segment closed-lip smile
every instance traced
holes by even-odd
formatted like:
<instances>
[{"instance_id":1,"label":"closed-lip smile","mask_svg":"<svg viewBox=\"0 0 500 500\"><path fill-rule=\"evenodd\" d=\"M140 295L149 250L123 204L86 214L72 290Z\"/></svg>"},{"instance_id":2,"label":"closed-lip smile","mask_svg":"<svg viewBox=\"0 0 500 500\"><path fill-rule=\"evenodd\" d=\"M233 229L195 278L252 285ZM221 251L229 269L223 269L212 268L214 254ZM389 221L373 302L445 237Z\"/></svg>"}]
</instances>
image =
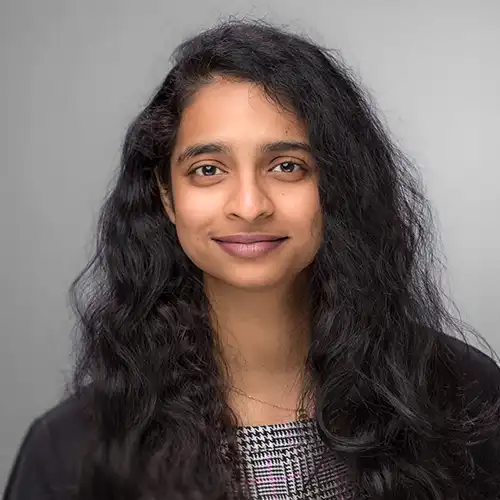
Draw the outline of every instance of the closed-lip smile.
<instances>
[{"instance_id":1,"label":"closed-lip smile","mask_svg":"<svg viewBox=\"0 0 500 500\"><path fill-rule=\"evenodd\" d=\"M267 255L280 248L288 238L287 236L274 235L259 233L238 233L238 234L216 237L212 238L219 246L222 250L233 257L244 259L256 259Z\"/></svg>"},{"instance_id":2,"label":"closed-lip smile","mask_svg":"<svg viewBox=\"0 0 500 500\"><path fill-rule=\"evenodd\" d=\"M249 244L261 242L267 242L283 240L287 238L286 236L272 235L268 234L256 233L240 233L232 235L215 237L213 239L218 242L226 243Z\"/></svg>"}]
</instances>

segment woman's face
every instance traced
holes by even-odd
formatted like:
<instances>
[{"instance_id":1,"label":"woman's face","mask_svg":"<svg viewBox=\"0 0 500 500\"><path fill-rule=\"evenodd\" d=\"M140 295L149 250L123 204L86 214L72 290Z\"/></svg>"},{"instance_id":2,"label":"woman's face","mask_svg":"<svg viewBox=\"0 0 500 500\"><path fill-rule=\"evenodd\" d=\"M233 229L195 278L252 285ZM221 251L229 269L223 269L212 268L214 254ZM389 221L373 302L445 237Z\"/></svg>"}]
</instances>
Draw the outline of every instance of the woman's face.
<instances>
[{"instance_id":1,"label":"woman's face","mask_svg":"<svg viewBox=\"0 0 500 500\"><path fill-rule=\"evenodd\" d=\"M180 243L188 256L205 274L206 278L215 279L240 288L269 288L291 281L313 261L320 244L322 232L322 221L318 191L316 167L309 146L306 130L293 114L282 110L270 101L258 86L248 83L231 81L218 78L212 83L201 87L189 103L183 114L171 160L171 187L174 202L163 189L163 200L167 214L175 225Z\"/></svg>"}]
</instances>

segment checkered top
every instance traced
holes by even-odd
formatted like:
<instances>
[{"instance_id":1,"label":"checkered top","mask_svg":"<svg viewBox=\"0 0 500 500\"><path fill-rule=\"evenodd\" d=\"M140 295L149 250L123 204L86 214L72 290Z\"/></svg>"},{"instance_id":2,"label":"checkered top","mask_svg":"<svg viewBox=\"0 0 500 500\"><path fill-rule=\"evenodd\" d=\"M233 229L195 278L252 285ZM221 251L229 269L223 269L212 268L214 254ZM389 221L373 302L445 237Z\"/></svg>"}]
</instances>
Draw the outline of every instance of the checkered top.
<instances>
[{"instance_id":1,"label":"checkered top","mask_svg":"<svg viewBox=\"0 0 500 500\"><path fill-rule=\"evenodd\" d=\"M314 468L318 466L321 457L326 448L320 438L316 421L310 418L309 420L260 426L237 427L236 432L237 445L243 459L240 468L249 498L263 500L347 500L353 498L352 491L346 479L346 466L334 457L328 458L324 465L314 474Z\"/></svg>"}]
</instances>

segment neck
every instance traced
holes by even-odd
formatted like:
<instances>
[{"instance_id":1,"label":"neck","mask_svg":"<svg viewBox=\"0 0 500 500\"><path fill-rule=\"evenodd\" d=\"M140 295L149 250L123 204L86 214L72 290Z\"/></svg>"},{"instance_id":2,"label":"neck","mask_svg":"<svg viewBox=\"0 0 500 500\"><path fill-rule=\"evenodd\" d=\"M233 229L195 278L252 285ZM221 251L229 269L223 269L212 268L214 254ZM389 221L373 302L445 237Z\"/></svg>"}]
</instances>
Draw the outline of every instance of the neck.
<instances>
[{"instance_id":1,"label":"neck","mask_svg":"<svg viewBox=\"0 0 500 500\"><path fill-rule=\"evenodd\" d=\"M212 309L212 319L225 362L226 374L231 384L243 390L251 392L259 391L264 387L284 387L303 374L303 369L310 341L309 308L307 288L308 278L305 274L300 276L293 283L269 290L249 290L234 287L208 277L205 278L205 287Z\"/></svg>"}]
</instances>

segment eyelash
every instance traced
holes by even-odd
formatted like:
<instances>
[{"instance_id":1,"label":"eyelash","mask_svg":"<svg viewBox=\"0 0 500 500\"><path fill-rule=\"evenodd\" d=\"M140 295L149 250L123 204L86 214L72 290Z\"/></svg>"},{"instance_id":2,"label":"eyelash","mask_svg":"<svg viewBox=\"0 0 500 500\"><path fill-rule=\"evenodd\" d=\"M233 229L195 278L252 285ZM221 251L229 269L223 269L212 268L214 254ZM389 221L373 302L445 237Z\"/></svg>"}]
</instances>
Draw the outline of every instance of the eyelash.
<instances>
[{"instance_id":1,"label":"eyelash","mask_svg":"<svg viewBox=\"0 0 500 500\"><path fill-rule=\"evenodd\" d=\"M283 165L286 164L291 164L297 167L302 170L306 170L304 166L303 166L299 163L292 161L284 161L272 167L271 171L278 167ZM193 169L189 174L190 175L198 175L195 173L205 167L213 167L219 170L221 170L220 168L213 165L208 164L206 165L202 165ZM200 174L199 176L206 177L211 177L210 175L206 176ZM293 172L283 172L286 173L295 173Z\"/></svg>"}]
</instances>

